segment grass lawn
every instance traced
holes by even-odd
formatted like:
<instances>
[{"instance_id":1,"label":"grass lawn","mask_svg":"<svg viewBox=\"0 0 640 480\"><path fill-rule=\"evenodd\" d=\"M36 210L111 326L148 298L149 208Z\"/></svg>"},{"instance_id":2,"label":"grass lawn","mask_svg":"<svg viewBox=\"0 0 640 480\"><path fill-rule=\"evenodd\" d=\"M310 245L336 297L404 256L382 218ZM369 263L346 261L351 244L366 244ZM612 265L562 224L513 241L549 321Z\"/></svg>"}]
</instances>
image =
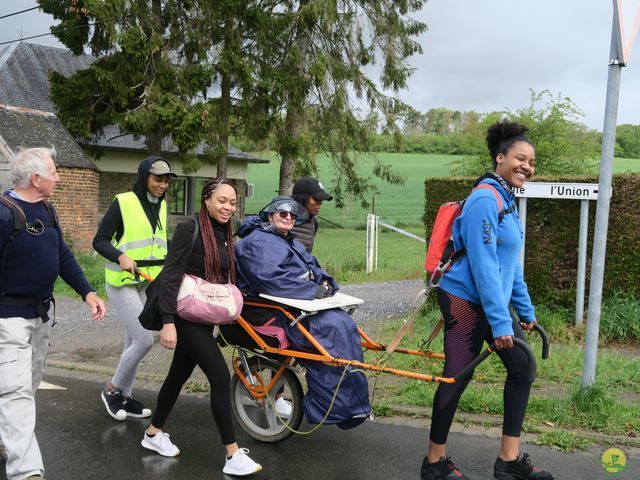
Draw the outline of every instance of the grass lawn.
<instances>
[{"instance_id":1,"label":"grass lawn","mask_svg":"<svg viewBox=\"0 0 640 480\"><path fill-rule=\"evenodd\" d=\"M581 342L573 340L552 345L550 359L545 361L540 359L541 343L536 334L530 334L529 339L534 349L538 363L537 377L532 390L524 428L527 432L537 432L552 425L556 431L552 434L547 433L538 440L543 443L569 449L585 448L586 444L580 437L570 434L565 430L583 430L608 435L621 435L634 437L640 429L640 360L636 348L635 353L620 354L617 350L600 348L598 356L597 382L591 390L584 392L579 389L582 374L583 350ZM460 400L459 411L480 414L501 415L503 411L502 387L506 373L497 355L493 355L476 369L475 376ZM383 412L394 409L389 405L398 404L417 405L430 408L437 385L427 382L410 380L379 392L377 410ZM435 360L425 360L410 356L396 355L385 363L390 367L415 370L424 373L441 374L442 362ZM416 321L416 334L414 340L404 339L402 345L409 348L420 347L420 340L428 336L439 312L432 307ZM386 328L379 337L389 340L400 326L399 322ZM430 348L435 351L442 351L442 333ZM368 361L375 361L379 354L367 353ZM539 320L545 326L545 317L541 313ZM572 335L559 335L567 339ZM629 442L640 444L637 439Z\"/></svg>"},{"instance_id":2,"label":"grass lawn","mask_svg":"<svg viewBox=\"0 0 640 480\"><path fill-rule=\"evenodd\" d=\"M313 254L317 257L321 265L341 283L350 282L356 283L423 278L424 273L423 269L426 244L384 228L380 229L379 239L378 270L368 275L365 272L366 244L366 229L332 229L320 228L314 246ZM424 228L406 228L409 232L424 238Z\"/></svg>"},{"instance_id":3,"label":"grass lawn","mask_svg":"<svg viewBox=\"0 0 640 480\"><path fill-rule=\"evenodd\" d=\"M389 185L372 176L373 161L371 156L364 156L360 159L358 171L362 175L368 177L378 190L375 196L375 212L390 223L400 226L420 226L424 208L424 178L431 176L449 176L452 161L458 157L441 155L403 154L379 154L378 157L382 162L390 164L400 173L407 177L403 186ZM255 213L277 194L279 171L279 162L274 154L256 153L259 157L272 159L270 164L249 165L248 177L247 181L255 185L255 196L247 200L247 212ZM320 216L345 227L363 227L366 223L366 215L371 211L363 209L358 203L350 202L342 209L337 209L334 202L324 202ZM318 156L319 177L329 192L334 179L329 160L325 155ZM367 199L372 204L372 198Z\"/></svg>"},{"instance_id":4,"label":"grass lawn","mask_svg":"<svg viewBox=\"0 0 640 480\"><path fill-rule=\"evenodd\" d=\"M614 173L633 172L640 172L640 159L618 158L614 158L614 167L613 169Z\"/></svg>"}]
</instances>

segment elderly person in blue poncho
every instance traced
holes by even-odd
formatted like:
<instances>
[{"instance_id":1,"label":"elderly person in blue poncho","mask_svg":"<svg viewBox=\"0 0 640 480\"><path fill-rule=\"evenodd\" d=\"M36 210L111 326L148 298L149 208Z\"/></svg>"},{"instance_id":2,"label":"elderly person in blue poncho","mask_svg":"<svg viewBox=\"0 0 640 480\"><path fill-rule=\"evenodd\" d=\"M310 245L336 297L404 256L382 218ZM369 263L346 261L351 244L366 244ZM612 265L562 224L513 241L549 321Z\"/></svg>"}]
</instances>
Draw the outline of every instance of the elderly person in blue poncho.
<instances>
[{"instance_id":1,"label":"elderly person in blue poncho","mask_svg":"<svg viewBox=\"0 0 640 480\"><path fill-rule=\"evenodd\" d=\"M339 290L338 282L320 266L315 257L307 253L304 246L294 238L291 230L296 223L305 221L307 214L305 208L290 197L279 196L274 198L260 213L259 217L250 218L241 225L239 235L242 239L235 246L238 288L251 295L266 294L297 299L311 300L332 295ZM370 412L367 380L363 372L348 371L339 386L344 367L331 367L320 362L300 361L305 365L308 390L303 402L306 419L310 423L320 423L329 409L335 390L340 387L333 405L324 423L337 425L342 428L352 428L363 422ZM359 333L353 319L342 309L323 310L301 322L329 353L340 358L362 361L363 357ZM283 318L278 320L278 324L285 329L293 348L309 351L315 349L296 327L292 327Z\"/></svg>"}]
</instances>

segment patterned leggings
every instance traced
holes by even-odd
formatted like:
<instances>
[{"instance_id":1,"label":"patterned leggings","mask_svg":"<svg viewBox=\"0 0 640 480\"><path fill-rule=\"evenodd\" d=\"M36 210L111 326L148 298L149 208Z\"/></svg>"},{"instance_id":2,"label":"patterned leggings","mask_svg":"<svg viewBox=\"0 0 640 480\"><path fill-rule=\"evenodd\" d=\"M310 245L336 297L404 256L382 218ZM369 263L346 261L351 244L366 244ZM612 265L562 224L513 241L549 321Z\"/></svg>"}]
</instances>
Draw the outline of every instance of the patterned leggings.
<instances>
[{"instance_id":1,"label":"patterned leggings","mask_svg":"<svg viewBox=\"0 0 640 480\"><path fill-rule=\"evenodd\" d=\"M491 329L481 306L437 289L438 301L445 323L444 344L445 360L443 376L451 377L456 375L479 354L485 341L489 344L493 341ZM519 438L529 397L531 384L527 378L529 367L527 356L521 349L514 346L514 348L497 352L507 371L503 397L504 407L503 434ZM439 384L434 399L430 440L438 444L446 444L451 424L461 396L472 377L471 376L452 384ZM515 337L525 340L523 332L518 322L514 321L513 326Z\"/></svg>"}]
</instances>

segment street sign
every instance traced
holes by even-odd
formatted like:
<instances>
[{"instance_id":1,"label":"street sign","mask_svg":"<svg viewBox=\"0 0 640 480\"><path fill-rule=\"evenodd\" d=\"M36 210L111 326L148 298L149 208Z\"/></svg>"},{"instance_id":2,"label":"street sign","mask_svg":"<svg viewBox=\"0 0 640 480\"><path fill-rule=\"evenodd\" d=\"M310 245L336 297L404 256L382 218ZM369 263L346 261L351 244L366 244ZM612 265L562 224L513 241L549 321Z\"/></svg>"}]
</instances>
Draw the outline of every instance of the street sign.
<instances>
[{"instance_id":1,"label":"street sign","mask_svg":"<svg viewBox=\"0 0 640 480\"><path fill-rule=\"evenodd\" d=\"M540 182L527 182L524 187L518 188L513 188L516 197L533 198L562 199L594 200L598 200L598 184L584 183L562 183Z\"/></svg>"},{"instance_id":2,"label":"street sign","mask_svg":"<svg viewBox=\"0 0 640 480\"><path fill-rule=\"evenodd\" d=\"M625 9L623 5L623 0L613 0L614 10L614 19L618 24L616 40L617 42L617 48L621 58L618 59L622 65L626 65L629 61L631 50L635 41L640 24L640 9L636 5L628 6L629 0L624 0L627 4ZM625 26L624 13L633 13L633 7L637 8L634 20L631 26L631 33L629 37L626 36L625 31ZM630 2L637 4L637 0L634 2Z\"/></svg>"}]
</instances>

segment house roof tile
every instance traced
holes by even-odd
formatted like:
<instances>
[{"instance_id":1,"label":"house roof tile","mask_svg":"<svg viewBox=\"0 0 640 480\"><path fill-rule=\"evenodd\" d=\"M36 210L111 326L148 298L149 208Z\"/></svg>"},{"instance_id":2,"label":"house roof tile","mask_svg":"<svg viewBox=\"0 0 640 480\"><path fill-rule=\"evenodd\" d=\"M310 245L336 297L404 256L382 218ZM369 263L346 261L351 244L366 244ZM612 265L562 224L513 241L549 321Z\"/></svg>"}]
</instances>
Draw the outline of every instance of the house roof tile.
<instances>
[{"instance_id":1,"label":"house roof tile","mask_svg":"<svg viewBox=\"0 0 640 480\"><path fill-rule=\"evenodd\" d=\"M54 146L57 152L56 162L60 165L66 167L90 169L98 169L65 128L55 114L38 110L4 105L0 105L0 135L6 144L14 154L21 148Z\"/></svg>"}]
</instances>

